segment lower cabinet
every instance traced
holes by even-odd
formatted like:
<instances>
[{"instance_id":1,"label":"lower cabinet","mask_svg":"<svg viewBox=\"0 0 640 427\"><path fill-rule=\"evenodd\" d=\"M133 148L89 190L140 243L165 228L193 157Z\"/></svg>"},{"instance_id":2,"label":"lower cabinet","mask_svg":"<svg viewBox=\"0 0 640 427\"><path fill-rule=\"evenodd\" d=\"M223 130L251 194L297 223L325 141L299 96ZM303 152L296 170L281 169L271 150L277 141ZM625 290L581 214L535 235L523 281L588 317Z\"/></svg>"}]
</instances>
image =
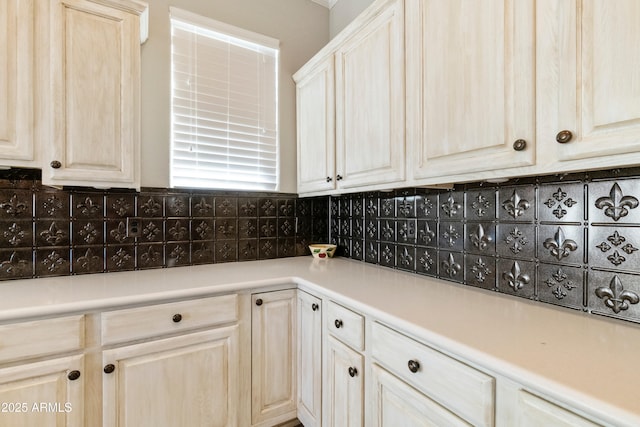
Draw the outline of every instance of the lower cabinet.
<instances>
[{"instance_id":1,"label":"lower cabinet","mask_svg":"<svg viewBox=\"0 0 640 427\"><path fill-rule=\"evenodd\" d=\"M324 396L324 426L337 427L359 427L364 426L364 356L353 350L332 337L328 337L327 345L324 382L326 389Z\"/></svg>"},{"instance_id":2,"label":"lower cabinet","mask_svg":"<svg viewBox=\"0 0 640 427\"><path fill-rule=\"evenodd\" d=\"M103 426L136 427L180 426L237 426L239 395L238 326L236 325L121 347L103 352L104 375L103 380Z\"/></svg>"},{"instance_id":3,"label":"lower cabinet","mask_svg":"<svg viewBox=\"0 0 640 427\"><path fill-rule=\"evenodd\" d=\"M298 289L297 306L298 315L297 320L298 333L297 338L297 365L298 369L297 382L297 412L298 420L306 427L321 427L322 388L322 300Z\"/></svg>"},{"instance_id":4,"label":"lower cabinet","mask_svg":"<svg viewBox=\"0 0 640 427\"><path fill-rule=\"evenodd\" d=\"M296 289L267 292L252 295L251 322L251 398L252 426L272 426L296 418L296 403L297 369L296 362L297 334Z\"/></svg>"}]
</instances>

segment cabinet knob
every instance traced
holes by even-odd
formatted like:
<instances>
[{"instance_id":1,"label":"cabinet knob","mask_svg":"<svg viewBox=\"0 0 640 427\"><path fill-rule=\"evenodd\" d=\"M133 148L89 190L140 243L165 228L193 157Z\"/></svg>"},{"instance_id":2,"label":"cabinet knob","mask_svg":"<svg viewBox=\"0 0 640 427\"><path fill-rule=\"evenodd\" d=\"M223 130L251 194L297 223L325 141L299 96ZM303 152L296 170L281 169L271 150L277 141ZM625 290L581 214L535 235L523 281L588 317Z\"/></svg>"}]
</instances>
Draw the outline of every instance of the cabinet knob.
<instances>
[{"instance_id":1,"label":"cabinet knob","mask_svg":"<svg viewBox=\"0 0 640 427\"><path fill-rule=\"evenodd\" d=\"M313 303L312 306L312 311L317 311L319 309L319 305L315 303Z\"/></svg>"},{"instance_id":2,"label":"cabinet knob","mask_svg":"<svg viewBox=\"0 0 640 427\"><path fill-rule=\"evenodd\" d=\"M572 139L573 135L571 131L567 130L561 130L556 136L556 141L559 143L567 143Z\"/></svg>"},{"instance_id":3,"label":"cabinet knob","mask_svg":"<svg viewBox=\"0 0 640 427\"><path fill-rule=\"evenodd\" d=\"M525 140L523 139L517 139L513 144L513 149L516 151L523 151L526 147L527 144Z\"/></svg>"},{"instance_id":4,"label":"cabinet knob","mask_svg":"<svg viewBox=\"0 0 640 427\"><path fill-rule=\"evenodd\" d=\"M60 161L55 160L51 162L50 165L53 169L59 169L62 165Z\"/></svg>"},{"instance_id":5,"label":"cabinet knob","mask_svg":"<svg viewBox=\"0 0 640 427\"><path fill-rule=\"evenodd\" d=\"M115 366L112 364L108 364L104 366L104 370L103 368L104 373L109 374L113 373L115 370Z\"/></svg>"},{"instance_id":6,"label":"cabinet knob","mask_svg":"<svg viewBox=\"0 0 640 427\"><path fill-rule=\"evenodd\" d=\"M356 376L358 372L356 368L354 367L350 367L348 368L348 372L350 376L351 378L352 376L352 378Z\"/></svg>"},{"instance_id":7,"label":"cabinet knob","mask_svg":"<svg viewBox=\"0 0 640 427\"><path fill-rule=\"evenodd\" d=\"M331 177L327 177L326 180L327 183L331 182L333 179Z\"/></svg>"},{"instance_id":8,"label":"cabinet knob","mask_svg":"<svg viewBox=\"0 0 640 427\"><path fill-rule=\"evenodd\" d=\"M418 372L418 371L420 368L420 364L418 361L414 360L409 360L408 363L408 367L411 372L414 373Z\"/></svg>"},{"instance_id":9,"label":"cabinet knob","mask_svg":"<svg viewBox=\"0 0 640 427\"><path fill-rule=\"evenodd\" d=\"M337 175L336 178L337 181L340 181L344 178L340 175Z\"/></svg>"},{"instance_id":10,"label":"cabinet knob","mask_svg":"<svg viewBox=\"0 0 640 427\"><path fill-rule=\"evenodd\" d=\"M72 370L74 371L69 372L68 377L69 380L74 381L78 379L81 375L80 371L76 370Z\"/></svg>"},{"instance_id":11,"label":"cabinet knob","mask_svg":"<svg viewBox=\"0 0 640 427\"><path fill-rule=\"evenodd\" d=\"M263 300L260 298L258 298L255 303L257 306L261 306L263 304Z\"/></svg>"},{"instance_id":12,"label":"cabinet knob","mask_svg":"<svg viewBox=\"0 0 640 427\"><path fill-rule=\"evenodd\" d=\"M343 324L342 320L338 319L336 319L334 323L335 327L339 329L340 328L344 325Z\"/></svg>"},{"instance_id":13,"label":"cabinet knob","mask_svg":"<svg viewBox=\"0 0 640 427\"><path fill-rule=\"evenodd\" d=\"M173 322L177 323L181 322L182 318L182 315L178 313L176 314L174 314L172 318Z\"/></svg>"}]
</instances>

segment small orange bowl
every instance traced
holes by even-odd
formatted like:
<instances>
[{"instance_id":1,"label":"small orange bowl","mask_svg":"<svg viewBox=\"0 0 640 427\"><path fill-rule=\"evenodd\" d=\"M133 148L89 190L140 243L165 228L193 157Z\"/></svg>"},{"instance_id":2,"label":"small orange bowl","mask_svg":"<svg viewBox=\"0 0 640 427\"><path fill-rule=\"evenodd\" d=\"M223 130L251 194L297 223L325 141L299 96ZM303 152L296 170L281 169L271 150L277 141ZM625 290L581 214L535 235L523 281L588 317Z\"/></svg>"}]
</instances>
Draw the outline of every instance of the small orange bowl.
<instances>
[{"instance_id":1,"label":"small orange bowl","mask_svg":"<svg viewBox=\"0 0 640 427\"><path fill-rule=\"evenodd\" d=\"M323 259L332 258L336 252L337 246L332 244L313 244L308 246L313 257L319 259Z\"/></svg>"}]
</instances>

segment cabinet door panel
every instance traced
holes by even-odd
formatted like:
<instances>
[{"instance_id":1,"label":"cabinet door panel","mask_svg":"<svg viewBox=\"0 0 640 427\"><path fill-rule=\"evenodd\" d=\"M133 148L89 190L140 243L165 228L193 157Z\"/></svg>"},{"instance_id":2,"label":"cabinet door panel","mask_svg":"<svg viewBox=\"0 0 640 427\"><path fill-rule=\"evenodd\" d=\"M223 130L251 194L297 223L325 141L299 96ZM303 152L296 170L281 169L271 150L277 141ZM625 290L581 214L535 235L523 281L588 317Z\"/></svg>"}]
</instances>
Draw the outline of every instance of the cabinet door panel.
<instances>
[{"instance_id":1,"label":"cabinet door panel","mask_svg":"<svg viewBox=\"0 0 640 427\"><path fill-rule=\"evenodd\" d=\"M404 1L396 0L385 5L383 11L339 48L336 54L336 127L337 164L336 173L344 178L337 184L344 188L393 182L404 179L405 138L404 133Z\"/></svg>"},{"instance_id":2,"label":"cabinet door panel","mask_svg":"<svg viewBox=\"0 0 640 427\"><path fill-rule=\"evenodd\" d=\"M0 424L4 427L80 427L84 425L83 397L84 389L84 367L82 355L55 359L41 362L0 369L0 402L4 405L0 414ZM67 377L72 370L80 370L80 377L72 381Z\"/></svg>"},{"instance_id":3,"label":"cabinet door panel","mask_svg":"<svg viewBox=\"0 0 640 427\"><path fill-rule=\"evenodd\" d=\"M413 155L414 177L420 178L533 164L534 158L535 129L534 104L534 35L533 2L529 0L518 1L494 0L471 2L463 0L408 0L408 7L408 55L409 79L407 92L411 110L409 125L417 135L414 139ZM524 151L515 151L512 144L519 139L524 139L528 146ZM409 95L416 90L418 95Z\"/></svg>"},{"instance_id":4,"label":"cabinet door panel","mask_svg":"<svg viewBox=\"0 0 640 427\"><path fill-rule=\"evenodd\" d=\"M550 145L556 145L558 160L575 160L593 158L596 163L590 166L598 166L596 156L630 153L640 150L640 69L640 28L637 24L640 19L640 3L635 0L583 0L572 2L561 2L544 0L537 5L540 23L539 36L544 42L544 49L539 67L545 74L540 87L540 97L545 99L540 116L550 125L543 136ZM570 142L561 145L555 142L555 133L566 129L574 134ZM638 158L627 157L623 162L638 162Z\"/></svg>"},{"instance_id":5,"label":"cabinet door panel","mask_svg":"<svg viewBox=\"0 0 640 427\"><path fill-rule=\"evenodd\" d=\"M519 400L518 405L518 418L517 425L523 427L551 426L560 427L595 427L598 425L578 415L539 397L529 393L523 390L519 390L518 395Z\"/></svg>"},{"instance_id":6,"label":"cabinet door panel","mask_svg":"<svg viewBox=\"0 0 640 427\"><path fill-rule=\"evenodd\" d=\"M226 427L236 426L239 401L238 326L228 327L109 350L103 353L103 363L115 365L115 372L103 375L104 403L104 426L136 427L171 425L182 425Z\"/></svg>"},{"instance_id":7,"label":"cabinet door panel","mask_svg":"<svg viewBox=\"0 0 640 427\"><path fill-rule=\"evenodd\" d=\"M364 367L363 356L329 336L326 366L327 373L326 377L328 390L325 396L325 414L324 418L327 426L332 427L360 427L364 425L364 378ZM355 369L355 376L351 376L350 369Z\"/></svg>"},{"instance_id":8,"label":"cabinet door panel","mask_svg":"<svg viewBox=\"0 0 640 427\"><path fill-rule=\"evenodd\" d=\"M322 361L322 329L321 300L302 291L298 290L298 372L298 393L297 406L298 418L305 427L320 427L321 423Z\"/></svg>"},{"instance_id":9,"label":"cabinet door panel","mask_svg":"<svg viewBox=\"0 0 640 427\"><path fill-rule=\"evenodd\" d=\"M33 107L34 95L33 43L34 17L33 0L5 0L0 3L0 67L0 160L0 164L15 165L22 165L26 161L34 160L34 153L33 141L34 115Z\"/></svg>"}]
</instances>

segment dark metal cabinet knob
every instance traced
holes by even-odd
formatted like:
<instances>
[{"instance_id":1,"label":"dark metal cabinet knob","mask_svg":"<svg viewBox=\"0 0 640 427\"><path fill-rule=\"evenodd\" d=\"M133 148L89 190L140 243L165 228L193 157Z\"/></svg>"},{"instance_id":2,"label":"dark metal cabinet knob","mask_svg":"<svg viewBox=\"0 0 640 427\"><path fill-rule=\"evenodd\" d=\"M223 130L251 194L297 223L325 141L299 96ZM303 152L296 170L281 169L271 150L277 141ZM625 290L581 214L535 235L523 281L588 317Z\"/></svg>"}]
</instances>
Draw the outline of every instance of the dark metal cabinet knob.
<instances>
[{"instance_id":1,"label":"dark metal cabinet knob","mask_svg":"<svg viewBox=\"0 0 640 427\"><path fill-rule=\"evenodd\" d=\"M408 363L408 367L411 372L414 373L418 372L418 371L420 368L420 364L418 361L414 360L409 360Z\"/></svg>"},{"instance_id":2,"label":"dark metal cabinet knob","mask_svg":"<svg viewBox=\"0 0 640 427\"><path fill-rule=\"evenodd\" d=\"M173 322L177 323L181 322L182 318L182 315L178 313L176 314L174 314L172 318Z\"/></svg>"},{"instance_id":3,"label":"dark metal cabinet knob","mask_svg":"<svg viewBox=\"0 0 640 427\"><path fill-rule=\"evenodd\" d=\"M327 177L326 180L327 183L331 182L333 179L331 177Z\"/></svg>"},{"instance_id":4,"label":"dark metal cabinet knob","mask_svg":"<svg viewBox=\"0 0 640 427\"><path fill-rule=\"evenodd\" d=\"M567 130L561 130L556 136L556 141L559 143L567 143L572 139L573 135L571 131Z\"/></svg>"},{"instance_id":5,"label":"dark metal cabinet knob","mask_svg":"<svg viewBox=\"0 0 640 427\"><path fill-rule=\"evenodd\" d=\"M53 169L58 169L62 166L60 161L55 160L51 162L50 165Z\"/></svg>"},{"instance_id":6,"label":"dark metal cabinet knob","mask_svg":"<svg viewBox=\"0 0 640 427\"><path fill-rule=\"evenodd\" d=\"M351 378L355 377L358 373L357 369L354 367L350 367L348 368L348 372Z\"/></svg>"},{"instance_id":7,"label":"dark metal cabinet knob","mask_svg":"<svg viewBox=\"0 0 640 427\"><path fill-rule=\"evenodd\" d=\"M107 374L113 373L115 370L115 366L112 364L107 364L106 366L105 364L103 371Z\"/></svg>"},{"instance_id":8,"label":"dark metal cabinet knob","mask_svg":"<svg viewBox=\"0 0 640 427\"><path fill-rule=\"evenodd\" d=\"M337 175L336 178L336 180L340 181L344 178L340 175Z\"/></svg>"},{"instance_id":9,"label":"dark metal cabinet knob","mask_svg":"<svg viewBox=\"0 0 640 427\"><path fill-rule=\"evenodd\" d=\"M334 323L335 327L339 329L340 328L344 325L343 324L342 320L336 319Z\"/></svg>"},{"instance_id":10,"label":"dark metal cabinet knob","mask_svg":"<svg viewBox=\"0 0 640 427\"><path fill-rule=\"evenodd\" d=\"M317 311L319 309L319 305L315 303L312 304L312 309L313 311Z\"/></svg>"},{"instance_id":11,"label":"dark metal cabinet knob","mask_svg":"<svg viewBox=\"0 0 640 427\"><path fill-rule=\"evenodd\" d=\"M525 140L523 139L517 139L513 144L513 149L516 151L521 151L525 150L527 144Z\"/></svg>"},{"instance_id":12,"label":"dark metal cabinet knob","mask_svg":"<svg viewBox=\"0 0 640 427\"><path fill-rule=\"evenodd\" d=\"M263 300L260 298L258 298L255 303L257 306L261 306L263 304Z\"/></svg>"},{"instance_id":13,"label":"dark metal cabinet knob","mask_svg":"<svg viewBox=\"0 0 640 427\"><path fill-rule=\"evenodd\" d=\"M76 370L72 370L74 371L69 372L68 377L69 380L74 381L80 378L81 374L80 371Z\"/></svg>"}]
</instances>

